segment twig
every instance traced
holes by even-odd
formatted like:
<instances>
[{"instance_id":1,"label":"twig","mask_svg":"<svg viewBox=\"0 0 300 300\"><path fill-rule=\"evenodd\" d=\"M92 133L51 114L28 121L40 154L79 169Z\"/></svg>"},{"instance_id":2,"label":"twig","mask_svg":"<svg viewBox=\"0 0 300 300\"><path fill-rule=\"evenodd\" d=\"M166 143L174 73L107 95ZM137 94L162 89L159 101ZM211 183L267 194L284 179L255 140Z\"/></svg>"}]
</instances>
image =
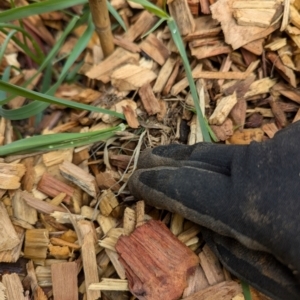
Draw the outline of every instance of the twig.
<instances>
[{"instance_id":1,"label":"twig","mask_svg":"<svg viewBox=\"0 0 300 300\"><path fill-rule=\"evenodd\" d=\"M111 31L111 27L108 10L106 0L89 0L90 9L96 29L96 31L100 40L100 41L104 56L105 57L109 56L114 50L113 36Z\"/></svg>"}]
</instances>

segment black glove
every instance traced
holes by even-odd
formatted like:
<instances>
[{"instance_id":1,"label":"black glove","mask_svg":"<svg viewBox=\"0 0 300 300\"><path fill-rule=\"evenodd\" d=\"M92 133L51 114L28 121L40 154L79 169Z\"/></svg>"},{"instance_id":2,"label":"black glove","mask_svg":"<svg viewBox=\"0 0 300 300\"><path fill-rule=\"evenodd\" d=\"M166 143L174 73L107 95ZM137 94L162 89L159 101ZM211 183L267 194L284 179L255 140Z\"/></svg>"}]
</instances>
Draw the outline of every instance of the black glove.
<instances>
[{"instance_id":1,"label":"black glove","mask_svg":"<svg viewBox=\"0 0 300 300\"><path fill-rule=\"evenodd\" d=\"M274 138L268 141L261 143L254 142L249 145L222 145L207 143L200 143L192 146L176 145L163 146L144 151L139 159L138 170L134 172L129 182L129 187L132 193L136 198L145 200L148 204L175 212L194 222L199 224L217 234L213 236L209 234L204 235L224 264L237 276L247 281L260 290L276 299L300 299L299 277L300 265L300 121L276 134ZM250 271L245 264L241 267L237 257L235 261L231 257L236 257L238 253L246 253L250 254L244 260L256 270L261 276L253 276L254 270ZM222 245L226 248L221 251L216 245ZM267 276L271 282L264 280ZM272 274L271 269L278 271ZM276 266L270 269L269 265ZM231 237L236 241L231 242Z\"/></svg>"}]
</instances>

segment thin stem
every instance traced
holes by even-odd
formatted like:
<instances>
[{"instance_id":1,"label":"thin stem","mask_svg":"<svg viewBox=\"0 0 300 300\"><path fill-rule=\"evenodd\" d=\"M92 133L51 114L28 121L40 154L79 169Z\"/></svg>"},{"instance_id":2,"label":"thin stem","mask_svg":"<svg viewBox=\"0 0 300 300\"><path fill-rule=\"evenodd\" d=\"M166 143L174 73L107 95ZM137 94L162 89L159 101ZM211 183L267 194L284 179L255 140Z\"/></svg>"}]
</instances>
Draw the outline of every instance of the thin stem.
<instances>
[{"instance_id":1,"label":"thin stem","mask_svg":"<svg viewBox=\"0 0 300 300\"><path fill-rule=\"evenodd\" d=\"M107 5L106 0L89 0L91 14L92 14L94 25L100 41L104 56L105 57L109 56L114 50L113 36L111 30L111 25L109 17L108 9Z\"/></svg>"}]
</instances>

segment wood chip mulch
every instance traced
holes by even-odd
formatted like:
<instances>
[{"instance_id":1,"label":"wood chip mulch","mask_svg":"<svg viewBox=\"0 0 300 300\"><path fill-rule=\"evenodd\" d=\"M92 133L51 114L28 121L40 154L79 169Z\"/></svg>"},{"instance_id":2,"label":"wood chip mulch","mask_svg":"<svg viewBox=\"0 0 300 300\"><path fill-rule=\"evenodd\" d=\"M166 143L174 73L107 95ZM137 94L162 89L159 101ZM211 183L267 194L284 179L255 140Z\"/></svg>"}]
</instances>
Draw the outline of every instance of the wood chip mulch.
<instances>
[{"instance_id":1,"label":"wood chip mulch","mask_svg":"<svg viewBox=\"0 0 300 300\"><path fill-rule=\"evenodd\" d=\"M147 206L141 201L134 203L126 185L140 151L147 147L177 143L193 144L202 140L183 66L167 25L163 25L147 36L142 38L159 20L133 3L123 0L112 0L111 3L118 11L129 29L124 33L119 27L113 31L116 50L104 60L97 34L93 37L81 58L85 62L79 71L81 81L75 84L62 84L56 93L57 97L123 112L129 128L107 141L79 148L0 158L0 299L45 299L108 299L112 300L139 299L207 299L244 300L240 282L225 270L202 239L199 226L175 214ZM168 4L169 11L177 23L187 49L202 108L218 140L227 144L247 144L272 138L277 131L300 119L300 96L297 75L300 70L300 1L193 0L175 0ZM16 139L14 127L23 135L71 132L106 129L122 122L118 119L107 115L52 106L47 110L39 127L34 126L34 118L18 122L0 119L0 143L4 145ZM68 16L61 11L22 20L26 28L46 50L50 49L66 24ZM22 73L13 72L9 82L20 85L37 71L12 40L0 65L2 71L9 64L22 68ZM59 53L61 57L69 53L85 29L83 24L69 36ZM28 100L17 97L8 104L9 108L20 108ZM176 253L171 261L163 255L165 248ZM165 241L167 245L154 247L152 242L160 238ZM252 299L268 299L253 289ZM31 83L32 90L39 87L41 76ZM141 266L131 273L128 269L128 264ZM140 254L137 262L132 255L137 248ZM72 10L80 14L82 7L76 6ZM161 275L156 278L150 275L153 270ZM126 249L126 242L137 247ZM0 32L0 44L6 38ZM148 284L138 282L142 277ZM54 67L58 71L62 66L58 64Z\"/></svg>"}]
</instances>

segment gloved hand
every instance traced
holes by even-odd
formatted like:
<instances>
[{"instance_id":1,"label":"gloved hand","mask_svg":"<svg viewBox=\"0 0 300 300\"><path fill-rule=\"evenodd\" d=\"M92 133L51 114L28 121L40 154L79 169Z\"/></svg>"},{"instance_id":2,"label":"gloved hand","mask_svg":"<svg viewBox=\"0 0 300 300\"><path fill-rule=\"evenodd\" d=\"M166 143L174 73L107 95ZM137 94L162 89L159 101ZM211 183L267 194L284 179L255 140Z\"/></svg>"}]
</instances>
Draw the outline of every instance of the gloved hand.
<instances>
[{"instance_id":1,"label":"gloved hand","mask_svg":"<svg viewBox=\"0 0 300 300\"><path fill-rule=\"evenodd\" d=\"M275 134L273 139L260 143L253 142L249 145L224 145L208 143L199 143L192 146L174 144L145 150L140 157L137 169L129 180L129 187L135 198L145 200L147 204L175 212L204 227L204 237L226 267L238 277L247 281L259 290L276 299L300 299L299 275L300 267L300 121Z\"/></svg>"}]
</instances>

